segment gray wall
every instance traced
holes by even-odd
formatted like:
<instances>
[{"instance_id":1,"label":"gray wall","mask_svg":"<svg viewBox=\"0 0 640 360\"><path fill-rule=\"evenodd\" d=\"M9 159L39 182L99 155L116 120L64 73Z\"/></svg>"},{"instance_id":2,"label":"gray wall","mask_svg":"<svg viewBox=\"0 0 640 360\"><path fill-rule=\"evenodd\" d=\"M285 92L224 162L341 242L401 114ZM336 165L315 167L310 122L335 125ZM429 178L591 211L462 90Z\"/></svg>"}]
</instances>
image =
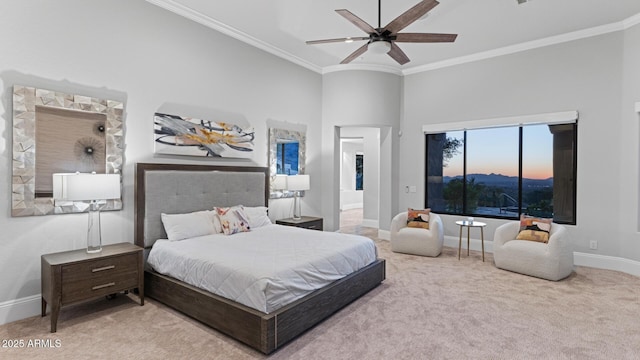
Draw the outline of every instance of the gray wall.
<instances>
[{"instance_id":1,"label":"gray wall","mask_svg":"<svg viewBox=\"0 0 640 360\"><path fill-rule=\"evenodd\" d=\"M126 110L125 127L124 211L102 213L103 243L133 242L133 172L135 162L171 162L267 166L268 119L307 125L307 134L321 134L322 76L140 0L85 1L81 0L59 0L55 1L20 1L4 2L0 14L0 81L2 85L0 133L0 205L0 270L0 302L40 294L40 254L84 248L87 214L10 218L12 110L12 85L20 84L125 101ZM207 161L184 157L156 157L153 153L153 113L169 103L180 104L183 109L207 108L240 114L255 128L256 136L252 158L248 160ZM304 213L319 216L322 201L320 185L320 136L307 136L307 171L312 177L312 188L304 198ZM277 218L290 213L290 199L273 201L271 215Z\"/></svg>"},{"instance_id":2,"label":"gray wall","mask_svg":"<svg viewBox=\"0 0 640 360\"><path fill-rule=\"evenodd\" d=\"M638 40L637 34L632 40L629 33L617 32L452 67L412 75L405 77L405 91L403 133L400 149L399 203L401 208L409 206L424 207L424 135L420 132L421 125L479 119L578 110L580 114L578 132L577 225L570 227L576 251L603 255L622 256L621 250L629 237L628 231L637 229L637 218L629 219L630 223L622 227L618 220L628 212L637 215L637 163L638 141L637 118L633 125L624 125L632 119L631 115L621 116L621 106L632 107L629 103L621 104L624 66L625 43ZM457 227L453 223L458 217L444 217L447 235L457 235ZM413 185L418 181L418 196L403 193L403 185ZM489 227L485 233L491 238L495 227L503 222L489 220ZM624 152L632 152L631 165L618 160ZM623 206L621 201L629 192L634 195L633 201ZM598 240L598 251L589 250L589 240ZM620 141L622 133L631 126L633 130L624 141ZM623 170L629 166L628 180L621 181ZM637 84L637 59L633 66Z\"/></svg>"}]
</instances>

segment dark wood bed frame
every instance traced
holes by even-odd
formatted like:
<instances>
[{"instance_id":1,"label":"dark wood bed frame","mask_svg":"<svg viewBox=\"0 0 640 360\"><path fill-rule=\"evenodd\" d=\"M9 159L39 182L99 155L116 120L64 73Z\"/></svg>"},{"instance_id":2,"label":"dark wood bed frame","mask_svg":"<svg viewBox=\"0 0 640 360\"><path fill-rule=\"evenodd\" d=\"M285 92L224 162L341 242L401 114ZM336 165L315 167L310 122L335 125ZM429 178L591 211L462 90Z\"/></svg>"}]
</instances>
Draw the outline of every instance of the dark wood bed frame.
<instances>
[{"instance_id":1,"label":"dark wood bed frame","mask_svg":"<svg viewBox=\"0 0 640 360\"><path fill-rule=\"evenodd\" d=\"M267 314L158 273L148 268L145 271L145 295L163 303L183 313L264 353L269 354L379 285L385 278L385 259L377 259L374 263L326 286L274 312ZM264 204L268 207L269 191L269 177L268 168L258 167L242 167L140 163L136 165L135 186L135 244L145 248L144 229L145 203L147 195L145 183L147 171L211 171L260 172L265 174L265 191Z\"/></svg>"}]
</instances>

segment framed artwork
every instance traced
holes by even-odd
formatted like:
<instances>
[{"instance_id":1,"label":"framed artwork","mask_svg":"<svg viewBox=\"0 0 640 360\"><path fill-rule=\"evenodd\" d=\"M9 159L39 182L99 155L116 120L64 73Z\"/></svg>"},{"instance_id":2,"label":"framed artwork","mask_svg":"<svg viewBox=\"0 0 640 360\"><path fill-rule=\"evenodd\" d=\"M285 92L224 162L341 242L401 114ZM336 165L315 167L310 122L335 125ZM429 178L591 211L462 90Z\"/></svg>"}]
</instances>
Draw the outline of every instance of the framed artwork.
<instances>
[{"instance_id":1,"label":"framed artwork","mask_svg":"<svg viewBox=\"0 0 640 360\"><path fill-rule=\"evenodd\" d=\"M155 153L161 154L227 158L249 158L254 146L253 141L255 135L253 129L244 129L236 124L218 121L205 120L161 113L154 113Z\"/></svg>"}]
</instances>

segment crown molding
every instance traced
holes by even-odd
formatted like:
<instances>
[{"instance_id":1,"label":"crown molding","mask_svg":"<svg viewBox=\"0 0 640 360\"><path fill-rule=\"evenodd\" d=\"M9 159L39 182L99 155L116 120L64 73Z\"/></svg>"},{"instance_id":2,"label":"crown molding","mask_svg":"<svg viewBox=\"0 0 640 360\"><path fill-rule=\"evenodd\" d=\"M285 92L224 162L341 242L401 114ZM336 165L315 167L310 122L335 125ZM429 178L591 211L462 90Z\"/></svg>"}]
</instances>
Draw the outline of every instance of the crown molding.
<instances>
[{"instance_id":1,"label":"crown molding","mask_svg":"<svg viewBox=\"0 0 640 360\"><path fill-rule=\"evenodd\" d=\"M322 68L322 74L325 74L342 71L358 71L356 70L371 71L384 72L393 74L401 76L403 75L401 70L397 68L391 66L385 65L363 64L342 64L338 65L335 65Z\"/></svg>"},{"instance_id":2,"label":"crown molding","mask_svg":"<svg viewBox=\"0 0 640 360\"><path fill-rule=\"evenodd\" d=\"M496 49L469 55L405 69L402 72L403 75L408 75L448 67L501 56L543 47L577 40L596 36L618 31L625 30L640 23L640 13L639 13L622 21L568 33L536 40Z\"/></svg>"},{"instance_id":3,"label":"crown molding","mask_svg":"<svg viewBox=\"0 0 640 360\"><path fill-rule=\"evenodd\" d=\"M322 73L322 68L265 42L239 30L200 13L188 7L170 0L145 0L148 2L191 20L255 47L262 50L291 62L318 73Z\"/></svg>"},{"instance_id":4,"label":"crown molding","mask_svg":"<svg viewBox=\"0 0 640 360\"><path fill-rule=\"evenodd\" d=\"M624 30L623 22L619 22L559 35L531 41L509 46L460 57L454 58L406 69L402 71L403 75L409 75L427 71L468 63L516 53L557 44L573 41L605 34Z\"/></svg>"},{"instance_id":5,"label":"crown molding","mask_svg":"<svg viewBox=\"0 0 640 360\"><path fill-rule=\"evenodd\" d=\"M627 29L636 25L640 24L640 13L637 14L626 19L622 21L624 29Z\"/></svg>"}]
</instances>

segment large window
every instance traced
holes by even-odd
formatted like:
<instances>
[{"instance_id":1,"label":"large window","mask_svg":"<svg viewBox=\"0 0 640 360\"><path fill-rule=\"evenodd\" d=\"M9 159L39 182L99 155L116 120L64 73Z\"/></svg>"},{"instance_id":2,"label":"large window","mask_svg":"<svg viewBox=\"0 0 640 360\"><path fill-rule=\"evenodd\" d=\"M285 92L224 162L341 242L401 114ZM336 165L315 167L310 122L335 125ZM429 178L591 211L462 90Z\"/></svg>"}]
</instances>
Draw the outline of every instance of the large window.
<instances>
[{"instance_id":1,"label":"large window","mask_svg":"<svg viewBox=\"0 0 640 360\"><path fill-rule=\"evenodd\" d=\"M450 214L516 219L522 214L551 218L558 223L575 224L576 164L576 123L571 124L549 125L544 124L458 131L426 135L426 204L435 212Z\"/></svg>"}]
</instances>

